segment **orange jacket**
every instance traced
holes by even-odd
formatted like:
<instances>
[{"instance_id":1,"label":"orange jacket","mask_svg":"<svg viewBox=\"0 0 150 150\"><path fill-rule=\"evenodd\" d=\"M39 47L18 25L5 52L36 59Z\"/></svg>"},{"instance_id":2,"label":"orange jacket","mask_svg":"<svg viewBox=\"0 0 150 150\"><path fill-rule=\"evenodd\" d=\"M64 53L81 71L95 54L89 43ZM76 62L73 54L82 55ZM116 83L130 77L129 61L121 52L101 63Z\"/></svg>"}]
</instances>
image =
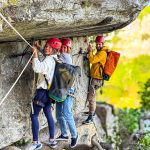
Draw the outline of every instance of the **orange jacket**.
<instances>
[{"instance_id":1,"label":"orange jacket","mask_svg":"<svg viewBox=\"0 0 150 150\"><path fill-rule=\"evenodd\" d=\"M108 48L105 46L103 48L94 55L93 56L93 52L90 52L89 55L89 61L92 65L90 71L90 76L93 78L98 79L102 79L102 68L100 66L104 67L106 61Z\"/></svg>"}]
</instances>

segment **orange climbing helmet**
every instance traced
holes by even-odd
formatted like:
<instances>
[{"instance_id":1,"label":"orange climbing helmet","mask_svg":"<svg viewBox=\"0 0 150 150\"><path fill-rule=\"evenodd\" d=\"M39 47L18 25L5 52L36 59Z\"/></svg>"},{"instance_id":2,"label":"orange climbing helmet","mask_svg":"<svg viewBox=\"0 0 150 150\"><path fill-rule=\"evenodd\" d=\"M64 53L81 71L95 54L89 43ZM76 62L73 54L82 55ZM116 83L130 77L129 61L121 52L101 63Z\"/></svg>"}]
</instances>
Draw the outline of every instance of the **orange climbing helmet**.
<instances>
[{"instance_id":1,"label":"orange climbing helmet","mask_svg":"<svg viewBox=\"0 0 150 150\"><path fill-rule=\"evenodd\" d=\"M96 38L95 42L98 43L104 43L105 41L104 36L102 35L98 35Z\"/></svg>"},{"instance_id":2,"label":"orange climbing helmet","mask_svg":"<svg viewBox=\"0 0 150 150\"><path fill-rule=\"evenodd\" d=\"M53 48L59 50L60 50L62 44L60 40L58 38L54 37L49 39L48 39L46 43L47 44L48 44Z\"/></svg>"},{"instance_id":3,"label":"orange climbing helmet","mask_svg":"<svg viewBox=\"0 0 150 150\"><path fill-rule=\"evenodd\" d=\"M71 39L67 38L65 38L61 40L62 44L63 45L68 46L66 47L72 48L72 46Z\"/></svg>"}]
</instances>

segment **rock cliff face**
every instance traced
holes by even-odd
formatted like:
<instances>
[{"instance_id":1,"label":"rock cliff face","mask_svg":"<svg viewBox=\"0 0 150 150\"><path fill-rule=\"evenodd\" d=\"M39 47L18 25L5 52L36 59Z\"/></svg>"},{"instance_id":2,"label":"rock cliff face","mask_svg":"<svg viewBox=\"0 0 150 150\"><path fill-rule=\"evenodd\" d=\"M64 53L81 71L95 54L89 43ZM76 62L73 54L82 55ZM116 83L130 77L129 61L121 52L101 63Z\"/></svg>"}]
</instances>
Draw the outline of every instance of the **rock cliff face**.
<instances>
[{"instance_id":1,"label":"rock cliff face","mask_svg":"<svg viewBox=\"0 0 150 150\"><path fill-rule=\"evenodd\" d=\"M26 128L27 126L29 127L29 121L30 103L32 95L33 76L33 72L31 70L31 66L28 66L28 67L19 81L6 100L0 107L0 149L4 146L8 145L23 137L24 133L30 128ZM14 42L15 43L0 44L0 65L1 63L0 72L0 78L1 82L0 85L0 97L1 101L2 99L13 83L16 79L25 63L27 58L23 59L23 62L19 66L20 58L9 58L10 54L16 53L23 50L22 49L26 46L22 43L18 43Z\"/></svg>"},{"instance_id":2,"label":"rock cliff face","mask_svg":"<svg viewBox=\"0 0 150 150\"><path fill-rule=\"evenodd\" d=\"M148 0L134 0L136 1L128 0L50 0L18 0L2 0L0 3L0 9L2 13L15 27L26 39L37 38L41 38L43 39L52 36L64 37L69 36L82 36L108 32L121 28L127 25L133 21L145 5L147 4ZM8 25L1 20L0 23L0 41L10 41L19 40L20 38L13 32Z\"/></svg>"}]
</instances>

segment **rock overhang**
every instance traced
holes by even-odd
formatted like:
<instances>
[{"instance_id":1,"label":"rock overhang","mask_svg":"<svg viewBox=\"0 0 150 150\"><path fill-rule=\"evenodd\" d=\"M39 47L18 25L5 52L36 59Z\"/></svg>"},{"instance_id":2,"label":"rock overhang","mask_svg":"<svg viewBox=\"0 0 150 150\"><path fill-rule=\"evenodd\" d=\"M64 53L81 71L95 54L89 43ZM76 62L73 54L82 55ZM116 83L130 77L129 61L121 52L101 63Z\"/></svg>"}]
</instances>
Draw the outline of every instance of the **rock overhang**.
<instances>
[{"instance_id":1,"label":"rock overhang","mask_svg":"<svg viewBox=\"0 0 150 150\"><path fill-rule=\"evenodd\" d=\"M25 0L24 1L18 0L14 0L10 1L4 0L0 4L1 8L1 12L7 19L27 40L34 39L46 39L53 36L62 37L86 36L95 34L104 33L110 32L124 27L129 24L134 20L135 20L137 16L140 12L147 4L148 0L137 0L133 2L130 0L96 0L52 0L53 1L45 0L35 0L31 1ZM0 25L1 30L0 33L0 42L15 41L21 40L20 38L1 18Z\"/></svg>"}]
</instances>

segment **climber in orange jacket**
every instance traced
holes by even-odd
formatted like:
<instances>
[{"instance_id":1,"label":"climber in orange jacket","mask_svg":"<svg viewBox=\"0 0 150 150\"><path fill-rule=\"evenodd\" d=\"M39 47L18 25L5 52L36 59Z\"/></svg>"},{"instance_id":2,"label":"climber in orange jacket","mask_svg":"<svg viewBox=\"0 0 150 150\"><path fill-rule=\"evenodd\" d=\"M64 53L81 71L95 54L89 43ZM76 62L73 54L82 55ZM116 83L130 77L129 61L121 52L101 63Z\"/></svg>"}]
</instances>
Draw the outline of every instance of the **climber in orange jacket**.
<instances>
[{"instance_id":1,"label":"climber in orange jacket","mask_svg":"<svg viewBox=\"0 0 150 150\"><path fill-rule=\"evenodd\" d=\"M96 103L96 93L97 89L101 87L103 84L102 72L102 68L104 67L106 61L108 48L105 46L104 45L104 40L105 42L103 35L98 35L96 38L95 43L96 41L96 47L97 51L95 55L93 54L93 50L90 44L88 47L88 57L90 64L92 64L90 71L90 82L88 91L87 100L89 103L89 115L87 119L82 123L84 124L88 124L93 123L93 116L95 115Z\"/></svg>"}]
</instances>

